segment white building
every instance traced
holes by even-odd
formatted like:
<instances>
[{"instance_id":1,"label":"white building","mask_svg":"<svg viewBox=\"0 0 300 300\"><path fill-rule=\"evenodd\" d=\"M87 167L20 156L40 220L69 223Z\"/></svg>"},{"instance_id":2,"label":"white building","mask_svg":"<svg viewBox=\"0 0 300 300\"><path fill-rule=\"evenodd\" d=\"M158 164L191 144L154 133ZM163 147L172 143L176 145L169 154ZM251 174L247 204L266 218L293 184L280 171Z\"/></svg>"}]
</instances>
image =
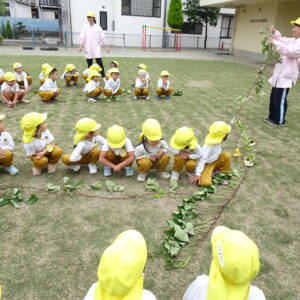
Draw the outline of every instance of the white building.
<instances>
[{"instance_id":1,"label":"white building","mask_svg":"<svg viewBox=\"0 0 300 300\"><path fill-rule=\"evenodd\" d=\"M167 23L167 10L170 0L72 0L61 0L62 26L62 30L68 32L68 37L69 43L76 45L79 43L79 34L83 26L87 22L86 17L86 11L94 11L96 14L96 22L101 25L107 36L111 45L117 46L134 47L140 47L142 42L142 29L143 25L162 27L169 27ZM218 23L216 27L210 26L208 30L208 48L218 48L223 41L226 49L230 47L235 9L221 9L218 19ZM192 26L186 22L187 18L185 15L185 21L182 32L182 46L186 48L203 48L204 34L204 30L201 25ZM163 43L163 30L147 28L147 47L162 47ZM167 30L166 45L170 47L174 46L174 34Z\"/></svg>"}]
</instances>

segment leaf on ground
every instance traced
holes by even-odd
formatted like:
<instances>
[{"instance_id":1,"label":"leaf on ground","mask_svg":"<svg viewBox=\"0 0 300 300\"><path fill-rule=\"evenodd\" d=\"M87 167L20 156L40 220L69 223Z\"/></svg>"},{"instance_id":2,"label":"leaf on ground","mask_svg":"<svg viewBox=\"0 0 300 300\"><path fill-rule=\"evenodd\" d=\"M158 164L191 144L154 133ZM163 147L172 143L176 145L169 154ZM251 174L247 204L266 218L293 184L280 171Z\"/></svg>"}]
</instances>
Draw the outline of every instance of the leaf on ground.
<instances>
[{"instance_id":1,"label":"leaf on ground","mask_svg":"<svg viewBox=\"0 0 300 300\"><path fill-rule=\"evenodd\" d=\"M6 197L3 198L0 198L0 206L3 206L9 204L11 201L12 200Z\"/></svg>"},{"instance_id":2,"label":"leaf on ground","mask_svg":"<svg viewBox=\"0 0 300 300\"><path fill-rule=\"evenodd\" d=\"M24 202L28 205L30 205L34 203L38 200L38 197L34 194L33 194L28 198L29 199Z\"/></svg>"},{"instance_id":3,"label":"leaf on ground","mask_svg":"<svg viewBox=\"0 0 300 300\"><path fill-rule=\"evenodd\" d=\"M188 233L184 230L182 229L178 226L175 230L175 232L174 237L179 240L185 242L189 242L189 240Z\"/></svg>"},{"instance_id":4,"label":"leaf on ground","mask_svg":"<svg viewBox=\"0 0 300 300\"><path fill-rule=\"evenodd\" d=\"M145 183L145 187L147 191L152 192L161 192L160 186L158 182L155 178L148 178Z\"/></svg>"},{"instance_id":5,"label":"leaf on ground","mask_svg":"<svg viewBox=\"0 0 300 300\"><path fill-rule=\"evenodd\" d=\"M19 209L20 207L20 205L18 204L19 203L13 200L10 201L15 208Z\"/></svg>"},{"instance_id":6,"label":"leaf on ground","mask_svg":"<svg viewBox=\"0 0 300 300\"><path fill-rule=\"evenodd\" d=\"M118 185L113 182L109 180L107 180L106 183L106 187L109 192L123 192L125 190L124 186L122 186Z\"/></svg>"},{"instance_id":7,"label":"leaf on ground","mask_svg":"<svg viewBox=\"0 0 300 300\"><path fill-rule=\"evenodd\" d=\"M175 192L177 190L178 186L178 180L176 179L171 179L170 182L170 190Z\"/></svg>"},{"instance_id":8,"label":"leaf on ground","mask_svg":"<svg viewBox=\"0 0 300 300\"><path fill-rule=\"evenodd\" d=\"M61 187L57 185L55 185L51 183L50 183L48 184L47 185L46 190L50 192L59 193L60 193L61 189Z\"/></svg>"},{"instance_id":9,"label":"leaf on ground","mask_svg":"<svg viewBox=\"0 0 300 300\"><path fill-rule=\"evenodd\" d=\"M88 187L91 189L96 190L102 190L103 186L100 182L96 181L98 182L96 182Z\"/></svg>"}]
</instances>

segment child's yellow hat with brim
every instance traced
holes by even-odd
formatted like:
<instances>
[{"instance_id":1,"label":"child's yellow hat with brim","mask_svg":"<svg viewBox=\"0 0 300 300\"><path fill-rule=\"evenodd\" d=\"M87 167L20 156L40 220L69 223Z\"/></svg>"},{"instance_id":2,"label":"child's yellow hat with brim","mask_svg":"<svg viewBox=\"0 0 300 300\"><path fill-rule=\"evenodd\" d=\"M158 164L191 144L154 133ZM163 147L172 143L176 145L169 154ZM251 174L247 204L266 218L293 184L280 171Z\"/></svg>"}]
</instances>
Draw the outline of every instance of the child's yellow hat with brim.
<instances>
[{"instance_id":1,"label":"child's yellow hat with brim","mask_svg":"<svg viewBox=\"0 0 300 300\"><path fill-rule=\"evenodd\" d=\"M95 18L96 16L95 12L90 11L86 13L88 14L85 16L90 17L91 17Z\"/></svg>"},{"instance_id":2,"label":"child's yellow hat with brim","mask_svg":"<svg viewBox=\"0 0 300 300\"><path fill-rule=\"evenodd\" d=\"M171 139L170 142L171 147L178 150L183 149L187 147L191 148L189 149L195 149L198 144L197 138L195 137L193 129L186 127L182 127L178 129L177 129L175 133Z\"/></svg>"},{"instance_id":3,"label":"child's yellow hat with brim","mask_svg":"<svg viewBox=\"0 0 300 300\"><path fill-rule=\"evenodd\" d=\"M90 72L91 70L95 70L99 72L103 71L102 70L102 69L98 64L94 64L89 67Z\"/></svg>"},{"instance_id":4,"label":"child's yellow hat with brim","mask_svg":"<svg viewBox=\"0 0 300 300\"><path fill-rule=\"evenodd\" d=\"M169 72L165 70L163 71L162 71L160 75L161 77L164 76L170 76Z\"/></svg>"},{"instance_id":5,"label":"child's yellow hat with brim","mask_svg":"<svg viewBox=\"0 0 300 300\"><path fill-rule=\"evenodd\" d=\"M89 132L92 132L100 129L101 125L94 120L90 118L82 118L75 124L76 133L74 137L74 145L77 145L80 141L85 139Z\"/></svg>"},{"instance_id":6,"label":"child's yellow hat with brim","mask_svg":"<svg viewBox=\"0 0 300 300\"><path fill-rule=\"evenodd\" d=\"M208 145L213 145L221 143L223 139L231 130L231 126L226 123L223 121L217 121L212 124L209 129L209 133L207 135L205 139L205 144Z\"/></svg>"},{"instance_id":7,"label":"child's yellow hat with brim","mask_svg":"<svg viewBox=\"0 0 300 300\"><path fill-rule=\"evenodd\" d=\"M143 136L144 136L151 141L156 141L161 140L162 136L162 132L161 127L158 121L154 119L147 119L142 125L142 132L139 137L139 140L142 140Z\"/></svg>"},{"instance_id":8,"label":"child's yellow hat with brim","mask_svg":"<svg viewBox=\"0 0 300 300\"><path fill-rule=\"evenodd\" d=\"M300 26L300 16L298 19L294 21L290 21L291 26L292 25L295 25Z\"/></svg>"},{"instance_id":9,"label":"child's yellow hat with brim","mask_svg":"<svg viewBox=\"0 0 300 300\"><path fill-rule=\"evenodd\" d=\"M108 128L107 133L107 140L110 147L117 149L122 147L125 145L126 137L125 131L123 127L122 126L114 125L112 127Z\"/></svg>"},{"instance_id":10,"label":"child's yellow hat with brim","mask_svg":"<svg viewBox=\"0 0 300 300\"><path fill-rule=\"evenodd\" d=\"M119 74L120 73L118 68L114 68L110 69L110 74L114 73L118 73Z\"/></svg>"},{"instance_id":11,"label":"child's yellow hat with brim","mask_svg":"<svg viewBox=\"0 0 300 300\"><path fill-rule=\"evenodd\" d=\"M147 70L147 66L144 64L140 64L139 63L138 68L143 69L146 71Z\"/></svg>"},{"instance_id":12,"label":"child's yellow hat with brim","mask_svg":"<svg viewBox=\"0 0 300 300\"><path fill-rule=\"evenodd\" d=\"M13 64L13 66L14 70L20 68L24 67L23 66L21 63L17 62Z\"/></svg>"},{"instance_id":13,"label":"child's yellow hat with brim","mask_svg":"<svg viewBox=\"0 0 300 300\"><path fill-rule=\"evenodd\" d=\"M15 77L14 73L10 72L6 72L4 75L4 80L9 82L12 81L16 80L16 75Z\"/></svg>"},{"instance_id":14,"label":"child's yellow hat with brim","mask_svg":"<svg viewBox=\"0 0 300 300\"><path fill-rule=\"evenodd\" d=\"M70 72L74 70L75 68L76 67L72 64L67 64L65 70L65 72Z\"/></svg>"},{"instance_id":15,"label":"child's yellow hat with brim","mask_svg":"<svg viewBox=\"0 0 300 300\"><path fill-rule=\"evenodd\" d=\"M95 70L91 70L93 71L90 71L89 76L91 78L95 77L99 77L100 75L101 74L97 71Z\"/></svg>"}]
</instances>

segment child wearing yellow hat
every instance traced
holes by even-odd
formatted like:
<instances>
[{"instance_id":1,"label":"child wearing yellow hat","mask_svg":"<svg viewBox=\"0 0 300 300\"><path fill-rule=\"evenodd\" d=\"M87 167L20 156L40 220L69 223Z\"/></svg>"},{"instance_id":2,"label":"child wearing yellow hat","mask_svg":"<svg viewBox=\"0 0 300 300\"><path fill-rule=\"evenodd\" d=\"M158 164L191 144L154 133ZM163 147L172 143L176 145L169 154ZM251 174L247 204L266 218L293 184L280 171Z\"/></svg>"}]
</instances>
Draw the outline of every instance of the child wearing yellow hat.
<instances>
[{"instance_id":1,"label":"child wearing yellow hat","mask_svg":"<svg viewBox=\"0 0 300 300\"><path fill-rule=\"evenodd\" d=\"M115 68L118 68L119 64L117 61L113 61L110 63L110 67L107 72L106 75L105 79L107 80L109 79L111 74L111 70Z\"/></svg>"},{"instance_id":2,"label":"child wearing yellow hat","mask_svg":"<svg viewBox=\"0 0 300 300\"><path fill-rule=\"evenodd\" d=\"M85 86L83 91L88 99L89 102L97 102L97 97L99 97L103 90L99 85L100 79L100 73L97 71L93 70L91 71L90 72L90 80Z\"/></svg>"},{"instance_id":3,"label":"child wearing yellow hat","mask_svg":"<svg viewBox=\"0 0 300 300\"><path fill-rule=\"evenodd\" d=\"M115 172L120 172L124 167L125 171L127 177L133 176L134 172L131 166L134 160L134 149L130 140L127 138L123 127L118 125L114 125L107 129L107 139L105 143L102 148L100 156L100 160L104 165L104 176L106 177L112 175L112 169Z\"/></svg>"},{"instance_id":4,"label":"child wearing yellow hat","mask_svg":"<svg viewBox=\"0 0 300 300\"><path fill-rule=\"evenodd\" d=\"M90 67L84 70L82 76L85 81L85 83L88 83L90 80L90 72L92 71L96 71L100 73L102 70L102 68L97 64L92 64Z\"/></svg>"},{"instance_id":5,"label":"child wearing yellow hat","mask_svg":"<svg viewBox=\"0 0 300 300\"><path fill-rule=\"evenodd\" d=\"M32 76L29 76L27 72L24 71L24 68L22 64L17 62L13 64L14 74L16 76L16 80L20 87L21 88L23 89L24 88L26 94L31 88L32 82Z\"/></svg>"},{"instance_id":6,"label":"child wearing yellow hat","mask_svg":"<svg viewBox=\"0 0 300 300\"><path fill-rule=\"evenodd\" d=\"M4 82L5 81L4 76L4 72L0 67L0 84L1 86Z\"/></svg>"},{"instance_id":7,"label":"child wearing yellow hat","mask_svg":"<svg viewBox=\"0 0 300 300\"><path fill-rule=\"evenodd\" d=\"M134 89L135 95L133 99L136 100L140 97L142 96L145 97L146 100L150 100L149 91L149 82L146 77L147 72L143 69L140 69L138 72L137 77L135 83L135 91Z\"/></svg>"},{"instance_id":8,"label":"child wearing yellow hat","mask_svg":"<svg viewBox=\"0 0 300 300\"><path fill-rule=\"evenodd\" d=\"M232 230L222 226L218 226L213 231L211 239L213 257L210 268L209 277L205 275L198 276L194 282L190 286L183 297L183 300L216 300L220 299L225 300L266 300L263 291L256 287L251 285L251 281L258 275L260 267L259 254L258 248L253 241L242 232L237 230Z\"/></svg>"},{"instance_id":9,"label":"child wearing yellow hat","mask_svg":"<svg viewBox=\"0 0 300 300\"><path fill-rule=\"evenodd\" d=\"M112 100L118 100L118 96L121 95L123 90L122 89L120 86L120 81L119 76L120 74L119 69L115 68L111 69L111 76L106 82L104 88L104 93L106 97L108 102Z\"/></svg>"},{"instance_id":10,"label":"child wearing yellow hat","mask_svg":"<svg viewBox=\"0 0 300 300\"><path fill-rule=\"evenodd\" d=\"M1 96L7 107L14 107L19 103L28 103L31 101L24 99L25 94L25 90L19 88L19 86L16 82L16 78L13 72L6 72L4 76L5 81L1 86Z\"/></svg>"},{"instance_id":11,"label":"child wearing yellow hat","mask_svg":"<svg viewBox=\"0 0 300 300\"><path fill-rule=\"evenodd\" d=\"M168 100L169 100L171 96L173 89L174 88L170 87L169 75L170 75L168 71L164 70L166 71L162 71L160 75L161 77L158 81L158 86L156 91L157 95L157 99L160 100L162 95L164 95L167 101Z\"/></svg>"},{"instance_id":12,"label":"child wearing yellow hat","mask_svg":"<svg viewBox=\"0 0 300 300\"><path fill-rule=\"evenodd\" d=\"M144 270L147 259L147 246L144 238L138 231L132 230L127 230L122 232L109 247L105 249L101 258L98 269L98 281L92 285L84 299L85 300L156 300L154 294L147 290L143 289L144 283Z\"/></svg>"},{"instance_id":13,"label":"child wearing yellow hat","mask_svg":"<svg viewBox=\"0 0 300 300\"><path fill-rule=\"evenodd\" d=\"M209 131L205 139L205 143L202 149L201 153L201 157L198 162L195 173L195 176L190 179L191 183L195 184L197 183L202 186L210 186L212 183L212 177L214 172L229 173L231 166L231 154L228 152L222 152L221 143L227 139L227 137L231 130L231 126L222 121L219 121L214 123L210 126ZM228 184L227 181L223 181L224 185Z\"/></svg>"},{"instance_id":14,"label":"child wearing yellow hat","mask_svg":"<svg viewBox=\"0 0 300 300\"><path fill-rule=\"evenodd\" d=\"M54 144L54 137L51 133L47 126L46 119L47 121L47 114L43 113L31 112L32 113L25 114L21 120L20 124L23 131L23 139L25 152L27 157L32 161L33 165L32 171L34 176L40 175L43 169L47 167L47 171L51 174L56 172L56 165L61 156L63 151L59 147Z\"/></svg>"},{"instance_id":15,"label":"child wearing yellow hat","mask_svg":"<svg viewBox=\"0 0 300 300\"><path fill-rule=\"evenodd\" d=\"M78 84L78 80L79 74L76 68L73 64L67 64L65 68L65 70L61 77L61 79L65 80L67 88L71 86L71 82L73 81L73 86L77 86Z\"/></svg>"},{"instance_id":16,"label":"child wearing yellow hat","mask_svg":"<svg viewBox=\"0 0 300 300\"><path fill-rule=\"evenodd\" d=\"M198 142L196 137L195 137L193 129L186 127L182 127L177 129L170 141L171 149L172 154L173 152L174 158L174 162L171 180L178 180L181 171L184 165L188 176L190 178L194 175L194 171L197 165L197 161L201 155L201 148Z\"/></svg>"},{"instance_id":17,"label":"child wearing yellow hat","mask_svg":"<svg viewBox=\"0 0 300 300\"><path fill-rule=\"evenodd\" d=\"M136 147L134 152L139 173L137 181L141 182L145 181L147 175L151 168L156 168L160 176L165 179L168 179L172 176L167 172L167 168L169 161L170 157L168 154L169 147L164 139L162 139L162 132L161 127L158 121L154 119L147 119L142 126L142 132L138 139L142 142Z\"/></svg>"},{"instance_id":18,"label":"child wearing yellow hat","mask_svg":"<svg viewBox=\"0 0 300 300\"><path fill-rule=\"evenodd\" d=\"M58 72L56 68L51 68L47 70L46 74L48 77L44 83L40 88L39 91L39 95L42 100L42 103L47 104L49 104L53 102L53 101L57 101L56 97L61 93L61 89L57 87L57 83L56 83L59 77Z\"/></svg>"},{"instance_id":19,"label":"child wearing yellow hat","mask_svg":"<svg viewBox=\"0 0 300 300\"><path fill-rule=\"evenodd\" d=\"M15 167L13 165L13 156L14 156L13 152L15 148L14 142L12 137L6 130L5 132L5 128L3 120L5 117L5 115L0 115L0 166L3 167L3 170L11 175L15 175L19 173L19 170Z\"/></svg>"},{"instance_id":20,"label":"child wearing yellow hat","mask_svg":"<svg viewBox=\"0 0 300 300\"><path fill-rule=\"evenodd\" d=\"M148 81L150 85L150 77L147 71L147 66L146 65L141 63L141 65L140 63L137 67L139 72L139 70L144 70L146 73L146 78Z\"/></svg>"},{"instance_id":21,"label":"child wearing yellow hat","mask_svg":"<svg viewBox=\"0 0 300 300\"><path fill-rule=\"evenodd\" d=\"M99 135L99 130L101 126L94 120L90 118L82 118L75 124L76 132L74 139L74 143L75 147L72 153L66 154L62 156L63 163L69 166L71 170L75 172L79 171L82 164L88 164L89 172L91 174L97 174L97 166L96 164L99 160L99 155L103 146L106 141L103 137Z\"/></svg>"},{"instance_id":22,"label":"child wearing yellow hat","mask_svg":"<svg viewBox=\"0 0 300 300\"><path fill-rule=\"evenodd\" d=\"M44 63L41 67L41 74L40 72L39 77L40 85L42 85L44 83L47 78L47 70L52 68L48 63Z\"/></svg>"}]
</instances>

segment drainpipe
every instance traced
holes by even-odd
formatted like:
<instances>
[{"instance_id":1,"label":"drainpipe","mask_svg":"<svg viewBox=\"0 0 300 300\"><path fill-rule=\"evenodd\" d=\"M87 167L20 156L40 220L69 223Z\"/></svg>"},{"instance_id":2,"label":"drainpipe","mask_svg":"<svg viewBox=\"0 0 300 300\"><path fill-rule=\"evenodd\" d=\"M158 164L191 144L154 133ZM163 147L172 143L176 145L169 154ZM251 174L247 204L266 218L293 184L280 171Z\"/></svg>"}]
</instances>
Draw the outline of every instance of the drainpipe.
<instances>
[{"instance_id":1,"label":"drainpipe","mask_svg":"<svg viewBox=\"0 0 300 300\"><path fill-rule=\"evenodd\" d=\"M167 8L168 0L165 0L164 3L164 10L163 23L163 27L166 28L166 24L167 12ZM162 45L163 48L166 48L167 47L166 42L166 31L167 30L163 29Z\"/></svg>"}]
</instances>

